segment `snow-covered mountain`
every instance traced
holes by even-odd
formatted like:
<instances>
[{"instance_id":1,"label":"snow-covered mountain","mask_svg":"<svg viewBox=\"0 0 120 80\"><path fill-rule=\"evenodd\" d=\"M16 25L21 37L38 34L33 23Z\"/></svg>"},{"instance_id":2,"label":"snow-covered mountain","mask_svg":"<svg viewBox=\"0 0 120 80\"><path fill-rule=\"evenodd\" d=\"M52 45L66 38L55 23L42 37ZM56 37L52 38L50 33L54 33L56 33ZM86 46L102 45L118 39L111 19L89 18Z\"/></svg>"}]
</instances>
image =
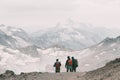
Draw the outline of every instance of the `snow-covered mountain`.
<instances>
[{"instance_id":1,"label":"snow-covered mountain","mask_svg":"<svg viewBox=\"0 0 120 80\"><path fill-rule=\"evenodd\" d=\"M39 68L40 64L39 66L40 61L39 63L40 59L39 61L40 58L37 58L30 56L33 55L35 56L37 53L37 56L39 56L34 48L28 48L28 46L34 47L33 46L33 44L32 44L28 34L23 30L19 28L12 27L3 25L0 25L0 73L3 73L4 71L10 69L8 70L12 70L16 72L17 73L19 73L23 71L23 72L38 71L39 71ZM25 50L26 52L23 51Z\"/></svg>"},{"instance_id":2,"label":"snow-covered mountain","mask_svg":"<svg viewBox=\"0 0 120 80\"><path fill-rule=\"evenodd\" d=\"M29 36L28 35L25 31L19 28L12 27L10 26L6 26L2 24L1 26L0 24L0 37L1 41L0 39L0 44L8 47L15 48L19 48L31 45Z\"/></svg>"},{"instance_id":3,"label":"snow-covered mountain","mask_svg":"<svg viewBox=\"0 0 120 80\"><path fill-rule=\"evenodd\" d=\"M94 44L98 42L103 38L109 35L113 36L117 35L113 33L112 32L105 29L103 31L102 27L101 29L91 28L90 26L82 24L76 24L70 27L69 26L73 24L66 24L63 26L64 25L60 25L54 28L52 28L48 30L42 31L39 33L34 34L34 42L37 44L32 43L30 40L29 35L22 30L22 29L11 27L7 27L3 25L0 26L0 71L2 72L8 69L11 70L15 71L16 73L25 72L37 71L46 72L53 72L54 70L53 65L56 59L58 58L61 62L62 64L61 71L64 72L66 71L64 65L67 58L67 56L73 56L78 59L79 63L78 71L87 71L95 69L105 65L105 63L109 62L109 61L114 59L120 57L120 53L119 55L120 49L120 37L114 38L107 38L102 41L99 43L91 47L87 47ZM78 50L83 48L87 48L86 49L80 50ZM42 47L43 49L40 48ZM75 50L77 51L72 51Z\"/></svg>"},{"instance_id":4,"label":"snow-covered mountain","mask_svg":"<svg viewBox=\"0 0 120 80\"><path fill-rule=\"evenodd\" d=\"M63 48L63 47L68 49L75 50L80 50L87 47L91 47L90 46L95 44L103 40L104 38L109 37L114 37L118 35L118 34L117 30L115 33L113 30L111 30L104 28L95 28L91 25L90 24L78 23L74 22L70 20L71 21L69 21L65 24L57 24L56 27L50 28L46 30L41 30L33 34L32 33L33 38L33 42L38 46L42 48L50 48L52 46L58 46Z\"/></svg>"},{"instance_id":5,"label":"snow-covered mountain","mask_svg":"<svg viewBox=\"0 0 120 80\"><path fill-rule=\"evenodd\" d=\"M55 48L41 49L37 47L38 55L37 57L32 57L29 55L23 54L20 52L16 50L8 49L10 48L1 47L1 49L0 51L2 51L0 55L1 57L0 64L1 68L2 66L1 71L8 69L15 71L16 73L25 72L37 71L44 72L54 72L54 68L53 65L56 59L58 58L61 62L62 63L61 72L65 72L66 71L65 67L65 63L67 58L67 56L74 56L77 60L78 58L79 66L77 69L77 71L82 72L86 71L90 71L101 67L105 65L108 62L115 59L120 57L120 37L116 37L118 38L107 38L102 41L99 43L95 45L80 51L73 51L61 50L61 48ZM11 62L16 61L13 63ZM30 69L27 68L30 67ZM30 62L25 62L28 61Z\"/></svg>"},{"instance_id":6,"label":"snow-covered mountain","mask_svg":"<svg viewBox=\"0 0 120 80\"><path fill-rule=\"evenodd\" d=\"M38 55L37 48L32 42L30 37L29 36L25 31L20 28L10 27L12 26L6 26L2 24L1 26L0 24L0 45L5 46L3 47L8 47L9 48L18 50L22 53L34 56L37 56Z\"/></svg>"}]
</instances>

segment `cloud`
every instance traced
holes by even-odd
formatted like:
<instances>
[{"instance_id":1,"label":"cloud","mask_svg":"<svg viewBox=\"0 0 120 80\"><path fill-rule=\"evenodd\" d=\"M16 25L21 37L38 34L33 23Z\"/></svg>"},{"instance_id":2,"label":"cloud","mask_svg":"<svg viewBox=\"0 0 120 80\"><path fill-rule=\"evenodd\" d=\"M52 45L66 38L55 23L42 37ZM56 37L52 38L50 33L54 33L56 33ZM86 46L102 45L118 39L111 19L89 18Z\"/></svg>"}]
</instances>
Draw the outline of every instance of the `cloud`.
<instances>
[{"instance_id":1,"label":"cloud","mask_svg":"<svg viewBox=\"0 0 120 80\"><path fill-rule=\"evenodd\" d=\"M54 25L58 22L63 22L67 20L67 18L71 17L74 20L78 20L79 22L92 23L93 25L100 26L118 26L120 25L119 20L120 22L120 0L0 0L0 22L11 25L11 24L20 25L31 26L36 25L49 26Z\"/></svg>"}]
</instances>

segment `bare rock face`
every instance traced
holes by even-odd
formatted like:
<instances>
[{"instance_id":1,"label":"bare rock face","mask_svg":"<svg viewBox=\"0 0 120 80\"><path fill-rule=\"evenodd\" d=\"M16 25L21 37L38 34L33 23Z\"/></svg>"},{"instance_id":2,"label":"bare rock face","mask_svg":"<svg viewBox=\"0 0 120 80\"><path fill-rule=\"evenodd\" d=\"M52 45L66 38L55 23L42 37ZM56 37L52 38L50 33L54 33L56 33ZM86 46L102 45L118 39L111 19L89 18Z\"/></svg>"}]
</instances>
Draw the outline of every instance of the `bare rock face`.
<instances>
[{"instance_id":1,"label":"bare rock face","mask_svg":"<svg viewBox=\"0 0 120 80\"><path fill-rule=\"evenodd\" d=\"M7 71L5 73L0 75L0 80L9 80L15 77L16 76L14 72L9 70L5 70Z\"/></svg>"}]
</instances>

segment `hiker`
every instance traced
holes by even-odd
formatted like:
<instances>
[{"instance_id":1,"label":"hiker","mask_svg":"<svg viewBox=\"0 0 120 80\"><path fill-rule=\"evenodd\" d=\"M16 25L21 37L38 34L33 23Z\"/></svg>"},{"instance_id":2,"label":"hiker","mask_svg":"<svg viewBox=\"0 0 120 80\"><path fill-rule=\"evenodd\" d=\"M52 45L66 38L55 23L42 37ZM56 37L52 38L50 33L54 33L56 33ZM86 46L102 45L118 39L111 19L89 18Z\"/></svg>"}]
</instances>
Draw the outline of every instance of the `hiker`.
<instances>
[{"instance_id":1,"label":"hiker","mask_svg":"<svg viewBox=\"0 0 120 80\"><path fill-rule=\"evenodd\" d=\"M55 71L56 73L60 73L61 62L59 62L59 59L56 59L56 61L53 66L55 67Z\"/></svg>"},{"instance_id":2,"label":"hiker","mask_svg":"<svg viewBox=\"0 0 120 80\"><path fill-rule=\"evenodd\" d=\"M65 68L67 68L67 73L68 71L72 72L72 59L71 61L70 56L68 56L65 64Z\"/></svg>"},{"instance_id":3,"label":"hiker","mask_svg":"<svg viewBox=\"0 0 120 80\"><path fill-rule=\"evenodd\" d=\"M72 63L73 61L72 66L72 71L75 72L76 72L76 68L78 67L78 62L76 58L75 60L73 56L72 59Z\"/></svg>"}]
</instances>

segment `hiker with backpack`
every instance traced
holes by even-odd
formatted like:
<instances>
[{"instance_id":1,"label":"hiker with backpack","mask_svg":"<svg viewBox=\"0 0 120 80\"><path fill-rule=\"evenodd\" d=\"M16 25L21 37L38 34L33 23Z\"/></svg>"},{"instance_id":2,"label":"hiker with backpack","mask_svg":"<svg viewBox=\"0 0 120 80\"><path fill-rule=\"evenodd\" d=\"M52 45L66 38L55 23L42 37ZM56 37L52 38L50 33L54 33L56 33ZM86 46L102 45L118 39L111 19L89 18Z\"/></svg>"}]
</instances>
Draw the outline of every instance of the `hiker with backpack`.
<instances>
[{"instance_id":1,"label":"hiker with backpack","mask_svg":"<svg viewBox=\"0 0 120 80\"><path fill-rule=\"evenodd\" d=\"M76 68L78 67L78 62L76 58L75 60L73 56L72 59L72 63L73 61L72 66L72 71L75 72L76 72Z\"/></svg>"},{"instance_id":2,"label":"hiker with backpack","mask_svg":"<svg viewBox=\"0 0 120 80\"><path fill-rule=\"evenodd\" d=\"M55 71L56 73L60 73L61 62L59 62L59 59L56 59L56 61L53 66L55 67Z\"/></svg>"},{"instance_id":3,"label":"hiker with backpack","mask_svg":"<svg viewBox=\"0 0 120 80\"><path fill-rule=\"evenodd\" d=\"M65 66L67 70L68 73L68 71L72 72L72 59L71 61L70 56L68 56L66 61Z\"/></svg>"}]
</instances>

